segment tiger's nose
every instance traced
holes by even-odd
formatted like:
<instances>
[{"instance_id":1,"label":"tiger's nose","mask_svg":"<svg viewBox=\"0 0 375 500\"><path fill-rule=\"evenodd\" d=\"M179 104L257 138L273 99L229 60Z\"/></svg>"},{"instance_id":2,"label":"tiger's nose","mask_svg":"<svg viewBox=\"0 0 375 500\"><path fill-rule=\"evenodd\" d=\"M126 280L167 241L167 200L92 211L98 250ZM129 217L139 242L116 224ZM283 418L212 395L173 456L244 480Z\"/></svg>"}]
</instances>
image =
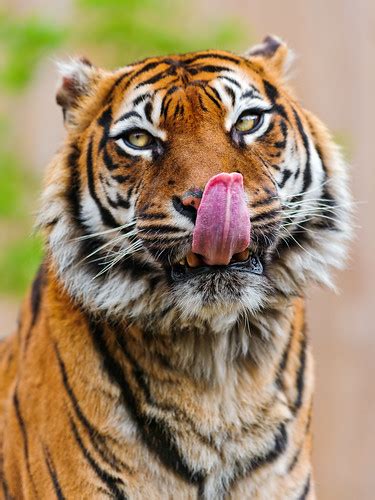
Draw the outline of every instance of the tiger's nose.
<instances>
[{"instance_id":1,"label":"tiger's nose","mask_svg":"<svg viewBox=\"0 0 375 500\"><path fill-rule=\"evenodd\" d=\"M193 188L195 189L189 190L182 196L181 201L182 205L186 207L192 207L196 209L194 210L198 210L203 195L203 191L197 188Z\"/></svg>"},{"instance_id":2,"label":"tiger's nose","mask_svg":"<svg viewBox=\"0 0 375 500\"><path fill-rule=\"evenodd\" d=\"M176 210L181 214L188 218L191 222L195 223L197 215L197 211L199 207L203 194L202 190L198 188L192 188L184 193L181 198L176 196L173 199L173 205Z\"/></svg>"}]
</instances>

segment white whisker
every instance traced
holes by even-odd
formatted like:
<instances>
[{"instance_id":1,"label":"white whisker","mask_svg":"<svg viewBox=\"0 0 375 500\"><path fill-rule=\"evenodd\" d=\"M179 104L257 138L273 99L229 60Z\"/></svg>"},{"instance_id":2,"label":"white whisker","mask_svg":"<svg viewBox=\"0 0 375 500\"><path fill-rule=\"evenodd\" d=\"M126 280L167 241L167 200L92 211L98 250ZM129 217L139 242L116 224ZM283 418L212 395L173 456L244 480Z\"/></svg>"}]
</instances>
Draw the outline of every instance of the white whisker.
<instances>
[{"instance_id":1,"label":"white whisker","mask_svg":"<svg viewBox=\"0 0 375 500\"><path fill-rule=\"evenodd\" d=\"M100 232L92 233L75 238L74 238L70 241L78 241L88 239L95 237L100 236L127 228L135 225L137 221L132 221L132 222L113 228L106 230Z\"/></svg>"}]
</instances>

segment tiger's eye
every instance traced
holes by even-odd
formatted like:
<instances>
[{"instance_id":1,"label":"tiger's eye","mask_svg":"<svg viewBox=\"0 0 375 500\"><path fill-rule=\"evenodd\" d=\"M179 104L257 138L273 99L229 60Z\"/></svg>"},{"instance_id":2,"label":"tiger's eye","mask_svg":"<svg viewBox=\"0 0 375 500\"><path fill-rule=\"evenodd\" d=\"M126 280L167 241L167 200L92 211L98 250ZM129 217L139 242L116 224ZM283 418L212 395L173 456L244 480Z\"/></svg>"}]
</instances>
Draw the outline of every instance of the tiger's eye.
<instances>
[{"instance_id":1,"label":"tiger's eye","mask_svg":"<svg viewBox=\"0 0 375 500\"><path fill-rule=\"evenodd\" d=\"M247 115L241 116L238 120L235 125L236 130L240 132L248 132L255 128L258 124L260 120L260 115L248 114Z\"/></svg>"},{"instance_id":2,"label":"tiger's eye","mask_svg":"<svg viewBox=\"0 0 375 500\"><path fill-rule=\"evenodd\" d=\"M148 147L151 143L153 139L151 135L145 132L140 131L137 131L130 133L127 138L127 141L133 146L139 148L144 148Z\"/></svg>"}]
</instances>

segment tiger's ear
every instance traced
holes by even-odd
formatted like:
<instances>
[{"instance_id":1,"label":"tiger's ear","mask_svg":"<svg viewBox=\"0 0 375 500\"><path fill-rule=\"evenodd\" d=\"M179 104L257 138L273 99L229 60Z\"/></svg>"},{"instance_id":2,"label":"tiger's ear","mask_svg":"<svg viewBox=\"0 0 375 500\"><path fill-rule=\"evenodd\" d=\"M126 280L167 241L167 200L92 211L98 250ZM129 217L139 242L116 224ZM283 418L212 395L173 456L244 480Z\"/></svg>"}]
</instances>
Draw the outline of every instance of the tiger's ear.
<instances>
[{"instance_id":1,"label":"tiger's ear","mask_svg":"<svg viewBox=\"0 0 375 500\"><path fill-rule=\"evenodd\" d=\"M58 69L61 76L61 81L58 88L56 96L57 104L61 106L63 111L64 121L68 128L77 125L77 119L76 115L82 101L86 97L92 94L95 87L100 78L100 70L94 66L86 58L76 58L66 62L58 62Z\"/></svg>"},{"instance_id":2,"label":"tiger's ear","mask_svg":"<svg viewBox=\"0 0 375 500\"><path fill-rule=\"evenodd\" d=\"M258 60L264 64L270 69L275 72L277 76L285 76L288 72L294 59L294 53L287 47L286 43L277 36L272 35L266 37L261 44L256 45L250 48L244 55L246 58Z\"/></svg>"}]
</instances>

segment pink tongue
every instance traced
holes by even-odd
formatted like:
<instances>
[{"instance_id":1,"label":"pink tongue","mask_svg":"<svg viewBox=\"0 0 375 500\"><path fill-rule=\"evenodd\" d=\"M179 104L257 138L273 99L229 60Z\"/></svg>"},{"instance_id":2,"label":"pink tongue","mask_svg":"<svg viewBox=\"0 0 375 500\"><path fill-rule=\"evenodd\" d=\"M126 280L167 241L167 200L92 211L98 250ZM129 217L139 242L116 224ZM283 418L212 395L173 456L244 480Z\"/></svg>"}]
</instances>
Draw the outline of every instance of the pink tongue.
<instances>
[{"instance_id":1,"label":"pink tongue","mask_svg":"<svg viewBox=\"0 0 375 500\"><path fill-rule=\"evenodd\" d=\"M198 209L193 238L192 251L202 256L207 265L227 265L234 254L244 251L250 246L250 220L243 187L243 176L238 173L220 173L209 180L206 186Z\"/></svg>"}]
</instances>

